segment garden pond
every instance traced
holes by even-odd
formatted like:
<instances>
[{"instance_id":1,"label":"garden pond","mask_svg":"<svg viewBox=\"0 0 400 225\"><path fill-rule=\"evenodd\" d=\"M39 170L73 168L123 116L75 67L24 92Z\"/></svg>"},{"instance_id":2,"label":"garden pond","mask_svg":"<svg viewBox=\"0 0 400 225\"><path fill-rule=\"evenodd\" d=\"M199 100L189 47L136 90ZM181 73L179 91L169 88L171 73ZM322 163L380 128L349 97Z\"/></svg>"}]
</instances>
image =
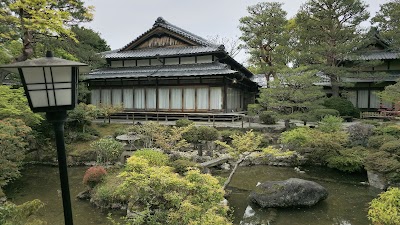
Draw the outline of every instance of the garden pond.
<instances>
[{"instance_id":1,"label":"garden pond","mask_svg":"<svg viewBox=\"0 0 400 225\"><path fill-rule=\"evenodd\" d=\"M231 181L229 188L232 192L228 199L229 205L233 207L234 224L299 225L365 225L369 224L367 217L368 203L379 194L381 190L362 185L359 182L366 182L367 176L360 174L346 174L325 168L301 168L306 172L303 174L296 172L293 168L287 167L258 166L240 167ZM284 180L293 177L315 181L325 187L329 193L328 198L314 206L309 208L271 209L261 209L249 203L248 198L249 193L255 188L258 182L278 180ZM49 224L63 224L63 215L58 171L57 167L35 166L26 166L22 173L22 178L7 187L6 193L10 200L18 204L38 198L47 205L40 211L39 216ZM87 201L76 200L75 196L85 188L81 180L87 167L73 167L69 170L69 178L74 220L74 224L85 225L95 224L100 225L110 224L106 218L108 212L102 212ZM115 218L121 216L116 212L112 212ZM228 176L229 172L218 175Z\"/></svg>"}]
</instances>

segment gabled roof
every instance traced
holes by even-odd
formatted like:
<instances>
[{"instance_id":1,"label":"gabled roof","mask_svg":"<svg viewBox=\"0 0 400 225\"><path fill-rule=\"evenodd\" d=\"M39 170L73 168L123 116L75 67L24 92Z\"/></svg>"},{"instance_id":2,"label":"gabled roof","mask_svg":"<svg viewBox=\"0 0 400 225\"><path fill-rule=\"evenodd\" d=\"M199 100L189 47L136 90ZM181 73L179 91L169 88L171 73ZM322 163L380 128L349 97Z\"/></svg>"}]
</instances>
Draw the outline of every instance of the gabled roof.
<instances>
[{"instance_id":1,"label":"gabled roof","mask_svg":"<svg viewBox=\"0 0 400 225\"><path fill-rule=\"evenodd\" d=\"M343 59L353 61L358 60L377 60L396 59L400 59L400 52L395 50L391 49L390 42L386 41L380 34L376 27L372 27L366 36L368 37L364 45L360 48L356 50L350 55Z\"/></svg>"},{"instance_id":2,"label":"gabled roof","mask_svg":"<svg viewBox=\"0 0 400 225\"><path fill-rule=\"evenodd\" d=\"M207 40L192 33L176 26L168 22L164 19L162 17L158 17L153 26L153 27L119 50L120 52L122 51L133 50L137 46L144 42L146 40L153 36L161 35L159 33L166 33L169 35L171 35L185 43L192 46L205 46L217 48L219 46L207 41Z\"/></svg>"}]
</instances>

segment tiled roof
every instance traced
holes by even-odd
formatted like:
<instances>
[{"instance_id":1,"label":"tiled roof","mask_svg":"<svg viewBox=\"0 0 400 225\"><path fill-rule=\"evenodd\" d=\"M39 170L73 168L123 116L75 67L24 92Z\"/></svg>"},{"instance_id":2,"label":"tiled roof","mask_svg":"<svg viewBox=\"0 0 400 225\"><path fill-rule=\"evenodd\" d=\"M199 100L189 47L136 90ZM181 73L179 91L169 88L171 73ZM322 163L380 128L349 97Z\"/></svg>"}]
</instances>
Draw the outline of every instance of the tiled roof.
<instances>
[{"instance_id":1,"label":"tiled roof","mask_svg":"<svg viewBox=\"0 0 400 225\"><path fill-rule=\"evenodd\" d=\"M118 52L118 50L110 51L101 53L105 58L109 59L132 58L151 57L162 56L189 55L207 53L219 52L224 51L217 47L203 46L192 46L191 47L187 47L165 48L151 48L135 50L124 51Z\"/></svg>"},{"instance_id":2,"label":"tiled roof","mask_svg":"<svg viewBox=\"0 0 400 225\"><path fill-rule=\"evenodd\" d=\"M199 44L199 45L217 48L219 46L210 42L203 38L185 30L174 25L168 22L164 19L162 17L158 17L154 24L152 28L148 30L131 42L126 45L121 49L124 49L131 45L154 29L158 27L162 27L168 30L178 34L186 38Z\"/></svg>"},{"instance_id":3,"label":"tiled roof","mask_svg":"<svg viewBox=\"0 0 400 225\"><path fill-rule=\"evenodd\" d=\"M207 46L214 47L218 47L218 46L201 37L194 34L176 26L168 22L164 19L162 17L158 17L153 26L154 27L160 26L179 34L185 37L202 45Z\"/></svg>"},{"instance_id":4,"label":"tiled roof","mask_svg":"<svg viewBox=\"0 0 400 225\"><path fill-rule=\"evenodd\" d=\"M400 52L396 52L380 51L375 51L377 52L372 51L371 52L367 52L361 53L347 57L346 56L346 60L376 60L395 59L400 59Z\"/></svg>"},{"instance_id":5,"label":"tiled roof","mask_svg":"<svg viewBox=\"0 0 400 225\"><path fill-rule=\"evenodd\" d=\"M151 77L166 77L189 76L214 75L233 74L238 73L238 72L230 69L224 64L213 62L215 63L193 64L184 65L156 66L137 67L121 68L105 68L93 71L85 76L85 80L101 79L120 78L128 78Z\"/></svg>"}]
</instances>

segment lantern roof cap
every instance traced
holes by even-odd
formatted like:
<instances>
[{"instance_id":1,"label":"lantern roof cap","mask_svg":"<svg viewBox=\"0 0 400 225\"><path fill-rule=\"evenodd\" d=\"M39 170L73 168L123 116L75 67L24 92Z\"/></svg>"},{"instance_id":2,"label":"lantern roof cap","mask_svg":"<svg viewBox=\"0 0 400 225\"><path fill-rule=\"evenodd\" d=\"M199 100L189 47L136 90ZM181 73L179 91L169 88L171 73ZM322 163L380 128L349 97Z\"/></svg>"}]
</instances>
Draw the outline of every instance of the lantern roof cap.
<instances>
[{"instance_id":1,"label":"lantern roof cap","mask_svg":"<svg viewBox=\"0 0 400 225\"><path fill-rule=\"evenodd\" d=\"M88 67L88 65L87 64L69 60L59 58L55 57L41 57L43 58L39 58L8 64L4 65L0 65L0 69L3 69L14 73L16 68L39 67Z\"/></svg>"}]
</instances>

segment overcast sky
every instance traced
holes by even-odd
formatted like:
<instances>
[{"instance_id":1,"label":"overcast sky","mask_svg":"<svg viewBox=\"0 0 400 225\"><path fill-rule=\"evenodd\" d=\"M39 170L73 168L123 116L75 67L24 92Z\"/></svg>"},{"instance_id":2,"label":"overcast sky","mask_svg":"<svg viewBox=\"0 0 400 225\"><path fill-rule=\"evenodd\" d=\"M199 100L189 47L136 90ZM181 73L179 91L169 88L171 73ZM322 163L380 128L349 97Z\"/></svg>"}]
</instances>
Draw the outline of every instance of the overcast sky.
<instances>
[{"instance_id":1,"label":"overcast sky","mask_svg":"<svg viewBox=\"0 0 400 225\"><path fill-rule=\"evenodd\" d=\"M217 36L231 38L231 39L239 37L241 33L238 27L240 18L247 15L246 7L262 1L252 0L139 0L85 0L86 4L95 6L94 19L91 23L86 25L100 33L101 37L105 39L112 49L120 48L127 44L146 31L151 28L157 17L162 17L169 22L177 26L187 30L204 38ZM294 16L301 6L307 0L278 0L284 3L283 9L287 11L289 18ZM369 10L372 16L379 10L379 5L387 2L390 0L365 0L369 6ZM246 57L242 54L236 59L243 63Z\"/></svg>"}]
</instances>

